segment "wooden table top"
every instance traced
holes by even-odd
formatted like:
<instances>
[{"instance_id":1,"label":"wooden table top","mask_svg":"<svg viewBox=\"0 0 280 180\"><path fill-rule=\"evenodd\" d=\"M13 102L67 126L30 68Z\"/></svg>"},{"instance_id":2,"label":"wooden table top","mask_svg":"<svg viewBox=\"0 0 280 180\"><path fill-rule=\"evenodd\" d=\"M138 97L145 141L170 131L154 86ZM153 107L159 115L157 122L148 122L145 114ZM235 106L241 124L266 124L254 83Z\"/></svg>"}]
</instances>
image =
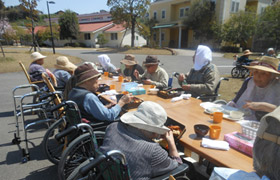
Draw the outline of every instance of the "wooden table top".
<instances>
[{"instance_id":1,"label":"wooden table top","mask_svg":"<svg viewBox=\"0 0 280 180\"><path fill-rule=\"evenodd\" d=\"M166 110L168 117L181 123L186 126L186 131L182 137L181 136L180 142L183 146L205 158L211 162L218 166L226 167L243 170L249 172L253 171L253 159L250 157L232 148L228 151L210 149L201 147L201 139L197 139L194 130L193 126L196 124L204 124L210 126L213 122L209 115L204 113L204 109L200 105L201 101L192 97L188 100L184 100L173 102L169 99L165 99L161 98L156 95L151 95L143 94L135 96L147 101L151 101L155 102L159 104ZM230 133L236 131L241 132L241 126L237 123L229 120L223 119L222 123L220 123L222 129L221 134L219 140L223 140L224 134ZM117 90L121 90L121 83L116 80L106 77L102 77L102 81L101 79L100 82L108 85L115 84ZM150 86L145 85L144 87L147 91Z\"/></svg>"}]
</instances>

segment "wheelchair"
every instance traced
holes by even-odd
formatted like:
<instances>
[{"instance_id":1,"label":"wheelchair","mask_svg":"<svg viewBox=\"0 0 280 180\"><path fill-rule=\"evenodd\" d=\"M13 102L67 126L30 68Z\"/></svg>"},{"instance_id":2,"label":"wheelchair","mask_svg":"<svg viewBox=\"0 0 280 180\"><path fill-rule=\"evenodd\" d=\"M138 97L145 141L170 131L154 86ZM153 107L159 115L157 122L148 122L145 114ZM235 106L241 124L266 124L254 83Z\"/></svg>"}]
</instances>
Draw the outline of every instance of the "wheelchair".
<instances>
[{"instance_id":1,"label":"wheelchair","mask_svg":"<svg viewBox=\"0 0 280 180\"><path fill-rule=\"evenodd\" d=\"M236 63L235 67L231 70L231 76L234 78L239 78L237 77L246 78L250 75L249 69L246 68L242 65L247 65L249 64L239 63L241 62L236 62Z\"/></svg>"}]
</instances>

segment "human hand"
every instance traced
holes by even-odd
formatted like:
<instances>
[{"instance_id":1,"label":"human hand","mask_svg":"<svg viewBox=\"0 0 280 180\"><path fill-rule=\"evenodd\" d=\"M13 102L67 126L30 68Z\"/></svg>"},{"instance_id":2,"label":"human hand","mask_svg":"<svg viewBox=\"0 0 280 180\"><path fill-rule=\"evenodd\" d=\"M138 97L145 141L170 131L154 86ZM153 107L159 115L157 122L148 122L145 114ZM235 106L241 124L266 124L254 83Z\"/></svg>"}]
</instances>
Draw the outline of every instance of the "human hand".
<instances>
[{"instance_id":1,"label":"human hand","mask_svg":"<svg viewBox=\"0 0 280 180\"><path fill-rule=\"evenodd\" d=\"M175 143L174 138L172 131L173 130L169 130L168 133L167 131L163 137L163 139L164 139L169 143L167 144L174 143Z\"/></svg>"},{"instance_id":2,"label":"human hand","mask_svg":"<svg viewBox=\"0 0 280 180\"><path fill-rule=\"evenodd\" d=\"M186 76L182 73L181 73L178 78L178 79L180 82L184 81L185 77Z\"/></svg>"},{"instance_id":3,"label":"human hand","mask_svg":"<svg viewBox=\"0 0 280 180\"><path fill-rule=\"evenodd\" d=\"M139 81L139 71L135 69L134 73L133 73L137 80L138 79Z\"/></svg>"},{"instance_id":4,"label":"human hand","mask_svg":"<svg viewBox=\"0 0 280 180\"><path fill-rule=\"evenodd\" d=\"M132 97L133 97L131 93L125 95L123 95L119 101L118 103L121 107L125 105L126 104L130 103L132 99Z\"/></svg>"},{"instance_id":5,"label":"human hand","mask_svg":"<svg viewBox=\"0 0 280 180\"><path fill-rule=\"evenodd\" d=\"M182 89L185 91L186 91L190 90L191 86L192 85L186 84L188 85L182 85Z\"/></svg>"},{"instance_id":6,"label":"human hand","mask_svg":"<svg viewBox=\"0 0 280 180\"><path fill-rule=\"evenodd\" d=\"M277 106L269 103L263 102L255 102L247 101L245 105L242 107L246 109L247 108L248 108L254 111L258 111L271 112L277 108Z\"/></svg>"},{"instance_id":7,"label":"human hand","mask_svg":"<svg viewBox=\"0 0 280 180\"><path fill-rule=\"evenodd\" d=\"M143 84L148 85L152 84L152 81L149 79L145 79L147 80L142 80Z\"/></svg>"}]
</instances>

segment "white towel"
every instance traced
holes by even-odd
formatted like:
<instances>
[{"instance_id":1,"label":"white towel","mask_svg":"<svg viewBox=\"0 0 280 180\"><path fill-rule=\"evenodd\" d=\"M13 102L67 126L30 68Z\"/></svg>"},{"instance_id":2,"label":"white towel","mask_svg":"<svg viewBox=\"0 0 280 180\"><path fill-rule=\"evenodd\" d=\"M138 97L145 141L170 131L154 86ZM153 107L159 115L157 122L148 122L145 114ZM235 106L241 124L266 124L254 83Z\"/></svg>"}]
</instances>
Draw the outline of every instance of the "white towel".
<instances>
[{"instance_id":1,"label":"white towel","mask_svg":"<svg viewBox=\"0 0 280 180\"><path fill-rule=\"evenodd\" d=\"M217 149L224 150L228 150L230 149L229 144L228 142L224 141L217 140L213 140L205 138L202 138L202 146L208 148Z\"/></svg>"},{"instance_id":2,"label":"white towel","mask_svg":"<svg viewBox=\"0 0 280 180\"><path fill-rule=\"evenodd\" d=\"M191 96L191 94L183 94L178 97L175 97L171 99L171 102L175 102L183 99L187 99L186 100L190 98Z\"/></svg>"},{"instance_id":3,"label":"white towel","mask_svg":"<svg viewBox=\"0 0 280 180\"><path fill-rule=\"evenodd\" d=\"M103 92L97 96L104 95L109 95L110 96L118 94L116 91L117 90L108 90L104 92Z\"/></svg>"}]
</instances>

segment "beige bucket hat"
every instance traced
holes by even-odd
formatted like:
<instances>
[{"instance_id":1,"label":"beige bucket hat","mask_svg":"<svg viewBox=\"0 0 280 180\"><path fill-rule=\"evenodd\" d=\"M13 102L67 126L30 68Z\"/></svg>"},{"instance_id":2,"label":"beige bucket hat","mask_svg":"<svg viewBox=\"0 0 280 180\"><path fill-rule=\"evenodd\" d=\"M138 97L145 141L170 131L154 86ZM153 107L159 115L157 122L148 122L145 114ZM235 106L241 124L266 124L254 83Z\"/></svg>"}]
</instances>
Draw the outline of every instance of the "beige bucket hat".
<instances>
[{"instance_id":1,"label":"beige bucket hat","mask_svg":"<svg viewBox=\"0 0 280 180\"><path fill-rule=\"evenodd\" d=\"M254 54L248 49L246 50L245 50L241 56L244 56Z\"/></svg>"},{"instance_id":2,"label":"beige bucket hat","mask_svg":"<svg viewBox=\"0 0 280 180\"><path fill-rule=\"evenodd\" d=\"M32 62L36 61L37 60L46 58L48 56L45 56L38 52L33 52L31 55Z\"/></svg>"},{"instance_id":3,"label":"beige bucket hat","mask_svg":"<svg viewBox=\"0 0 280 180\"><path fill-rule=\"evenodd\" d=\"M167 119L167 114L163 107L158 104L151 101L146 101L142 103L138 107L137 111L129 112L128 112L121 116L120 120L124 123L139 129L145 130L147 131L156 133L162 135L169 131L170 129L165 126L164 125Z\"/></svg>"},{"instance_id":4,"label":"beige bucket hat","mask_svg":"<svg viewBox=\"0 0 280 180\"><path fill-rule=\"evenodd\" d=\"M267 56L263 56L256 65L248 66L243 66L249 69L255 69L264 71L272 73L277 74L279 75L280 73L278 71L279 59L272 57Z\"/></svg>"},{"instance_id":5,"label":"beige bucket hat","mask_svg":"<svg viewBox=\"0 0 280 180\"><path fill-rule=\"evenodd\" d=\"M132 65L130 66L137 64L137 61L135 60L135 56L131 54L126 54L123 60L121 60L121 64L122 63L126 65Z\"/></svg>"},{"instance_id":6,"label":"beige bucket hat","mask_svg":"<svg viewBox=\"0 0 280 180\"><path fill-rule=\"evenodd\" d=\"M74 72L77 67L77 66L70 62L68 58L65 56L59 56L58 58L57 56L56 63L55 65L54 65L56 69L62 69L62 70Z\"/></svg>"}]
</instances>

